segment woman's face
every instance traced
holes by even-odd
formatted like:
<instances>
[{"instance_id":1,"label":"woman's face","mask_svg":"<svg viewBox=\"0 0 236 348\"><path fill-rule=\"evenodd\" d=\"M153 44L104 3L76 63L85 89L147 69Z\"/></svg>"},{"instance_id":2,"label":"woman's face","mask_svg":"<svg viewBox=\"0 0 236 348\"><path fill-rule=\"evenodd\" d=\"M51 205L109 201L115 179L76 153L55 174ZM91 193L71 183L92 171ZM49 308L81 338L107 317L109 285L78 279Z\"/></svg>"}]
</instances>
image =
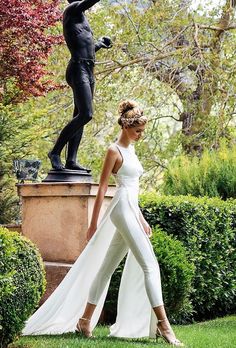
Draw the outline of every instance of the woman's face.
<instances>
[{"instance_id":1,"label":"woman's face","mask_svg":"<svg viewBox=\"0 0 236 348\"><path fill-rule=\"evenodd\" d=\"M144 125L139 125L134 127L130 127L124 128L124 132L125 131L127 135L131 142L132 141L138 141L142 136L145 129L145 125L146 127L145 123Z\"/></svg>"}]
</instances>

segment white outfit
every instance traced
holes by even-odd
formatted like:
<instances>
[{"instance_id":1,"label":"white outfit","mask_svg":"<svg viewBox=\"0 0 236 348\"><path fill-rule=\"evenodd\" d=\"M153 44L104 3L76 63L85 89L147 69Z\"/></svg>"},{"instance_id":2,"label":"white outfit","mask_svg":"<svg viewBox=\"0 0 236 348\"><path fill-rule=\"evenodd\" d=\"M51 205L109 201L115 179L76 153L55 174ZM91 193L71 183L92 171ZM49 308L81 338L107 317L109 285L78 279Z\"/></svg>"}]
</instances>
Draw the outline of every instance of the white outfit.
<instances>
[{"instance_id":1,"label":"white outfit","mask_svg":"<svg viewBox=\"0 0 236 348\"><path fill-rule=\"evenodd\" d=\"M91 329L95 327L99 318L107 292L111 276L120 262L128 252L119 290L116 322L110 328L110 336L135 338L148 336L155 337L157 320L152 307L163 305L159 266L149 239L144 230L139 218L138 194L139 190L139 177L143 173L143 169L135 153L133 144L126 148L117 145L123 159L122 165L115 176L118 188L95 233L63 280L43 305L29 318L23 331L23 335L58 334L74 331L79 318L83 314L87 301L97 305L91 321Z\"/></svg>"}]
</instances>

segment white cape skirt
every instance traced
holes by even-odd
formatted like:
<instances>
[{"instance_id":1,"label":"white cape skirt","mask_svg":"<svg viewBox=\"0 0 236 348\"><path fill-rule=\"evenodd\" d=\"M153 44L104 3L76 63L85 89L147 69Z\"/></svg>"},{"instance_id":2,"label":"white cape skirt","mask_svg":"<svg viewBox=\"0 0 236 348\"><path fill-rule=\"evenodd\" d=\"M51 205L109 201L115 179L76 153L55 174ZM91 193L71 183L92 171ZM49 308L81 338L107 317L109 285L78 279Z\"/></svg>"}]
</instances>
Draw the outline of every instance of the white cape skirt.
<instances>
[{"instance_id":1,"label":"white cape skirt","mask_svg":"<svg viewBox=\"0 0 236 348\"><path fill-rule=\"evenodd\" d=\"M27 335L62 334L68 332L74 332L79 318L83 314L87 301L90 287L102 263L116 229L110 218L110 214L117 203L123 190L118 189L102 219L96 232L90 240L63 280L50 296L28 320L22 332L23 335ZM118 298L118 304L116 322L110 328L110 336L132 338L148 337L155 338L157 320L146 293L144 282L144 276L141 268L130 250L129 250L121 280ZM91 322L91 327L93 330L99 319L105 300L109 284L109 281L100 299L93 315ZM140 224L137 211L132 204L131 198L129 200L133 211Z\"/></svg>"}]
</instances>

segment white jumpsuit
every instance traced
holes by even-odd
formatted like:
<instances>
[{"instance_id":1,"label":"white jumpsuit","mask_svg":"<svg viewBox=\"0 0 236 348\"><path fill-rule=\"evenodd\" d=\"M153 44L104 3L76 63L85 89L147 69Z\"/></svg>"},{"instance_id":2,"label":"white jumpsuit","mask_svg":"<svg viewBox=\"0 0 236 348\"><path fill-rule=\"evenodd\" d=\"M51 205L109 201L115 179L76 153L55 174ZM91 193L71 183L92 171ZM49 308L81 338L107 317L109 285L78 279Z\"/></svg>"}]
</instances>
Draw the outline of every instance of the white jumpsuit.
<instances>
[{"instance_id":1,"label":"white jumpsuit","mask_svg":"<svg viewBox=\"0 0 236 348\"><path fill-rule=\"evenodd\" d=\"M117 145L123 159L122 165L115 176L117 184L117 190L95 233L61 283L47 300L27 321L22 333L24 335L59 334L74 331L79 317L83 314L87 301L97 305L91 321L92 329L96 326L103 306L112 274L121 261L128 252L119 290L116 322L110 328L110 336L135 338L148 336L155 337L157 319L152 308L163 304L159 266L149 239L145 232L139 219L140 210L138 205L139 177L143 173L143 169L135 153L133 144L126 148Z\"/></svg>"},{"instance_id":2,"label":"white jumpsuit","mask_svg":"<svg viewBox=\"0 0 236 348\"><path fill-rule=\"evenodd\" d=\"M143 229L140 225L138 199L139 176L143 173L143 169L131 145L127 148L122 147L116 144L123 158L123 163L116 175L116 179L121 195L118 202L110 214L111 220L115 226L116 230L110 245L103 262L90 289L88 301L93 304L97 304L104 289L111 276L121 261L130 249L144 272L144 278L146 291L152 307L155 307L163 304L160 277L159 266L152 248L148 239Z\"/></svg>"}]
</instances>

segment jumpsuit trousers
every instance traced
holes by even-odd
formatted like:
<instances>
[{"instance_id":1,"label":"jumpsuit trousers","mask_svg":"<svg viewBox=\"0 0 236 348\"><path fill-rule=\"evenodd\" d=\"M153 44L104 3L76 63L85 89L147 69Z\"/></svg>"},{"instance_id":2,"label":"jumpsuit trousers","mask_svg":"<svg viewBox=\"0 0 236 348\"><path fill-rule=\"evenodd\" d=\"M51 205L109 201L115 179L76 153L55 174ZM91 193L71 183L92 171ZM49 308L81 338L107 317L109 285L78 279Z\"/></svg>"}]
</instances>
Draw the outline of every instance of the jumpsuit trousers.
<instances>
[{"instance_id":1,"label":"jumpsuit trousers","mask_svg":"<svg viewBox=\"0 0 236 348\"><path fill-rule=\"evenodd\" d=\"M163 303L159 265L148 237L141 226L141 222L138 221L138 207L131 206L130 202L129 195L123 195L112 211L110 216L112 223L116 226L116 231L108 249L103 262L90 288L88 302L92 304L97 304L104 289L111 277L113 273L128 251L130 249L143 271L146 292L151 305L153 308L164 304ZM134 209L137 211L135 215Z\"/></svg>"}]
</instances>

